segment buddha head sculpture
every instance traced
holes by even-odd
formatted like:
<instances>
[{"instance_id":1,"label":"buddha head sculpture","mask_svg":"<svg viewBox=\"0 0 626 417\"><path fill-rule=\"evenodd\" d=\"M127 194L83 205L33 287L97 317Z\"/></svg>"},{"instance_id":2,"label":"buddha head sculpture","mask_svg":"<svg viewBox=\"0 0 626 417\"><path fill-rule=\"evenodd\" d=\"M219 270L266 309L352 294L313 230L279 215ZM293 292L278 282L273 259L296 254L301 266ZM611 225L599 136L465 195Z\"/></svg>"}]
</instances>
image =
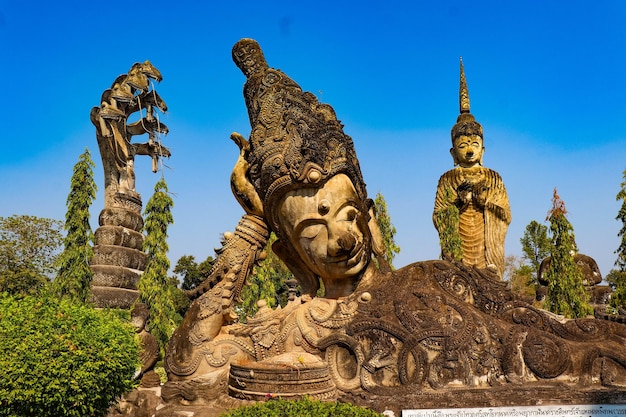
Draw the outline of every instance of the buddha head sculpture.
<instances>
[{"instance_id":1,"label":"buddha head sculpture","mask_svg":"<svg viewBox=\"0 0 626 417\"><path fill-rule=\"evenodd\" d=\"M247 78L244 90L251 126L251 133L249 141L235 133L231 136L240 147L240 156L231 178L234 194L248 213L261 216L279 239L272 248L299 280L305 293L314 294L319 287L319 280L323 280L327 297L333 298L345 295L353 290L370 263L373 251L382 254L380 233L373 212L373 202L367 195L352 139L346 135L331 106L319 103L313 94L304 91L292 80L282 72L268 67L258 43L250 39L243 39L233 46L233 59Z\"/></svg>"},{"instance_id":2,"label":"buddha head sculpture","mask_svg":"<svg viewBox=\"0 0 626 417\"><path fill-rule=\"evenodd\" d=\"M470 100L464 70L462 59L460 61L460 70L461 74L460 79L459 99L460 113L456 122L451 131L452 147L450 151L454 161L454 165L467 168L482 164L482 159L484 151L483 138L483 129L470 112Z\"/></svg>"}]
</instances>

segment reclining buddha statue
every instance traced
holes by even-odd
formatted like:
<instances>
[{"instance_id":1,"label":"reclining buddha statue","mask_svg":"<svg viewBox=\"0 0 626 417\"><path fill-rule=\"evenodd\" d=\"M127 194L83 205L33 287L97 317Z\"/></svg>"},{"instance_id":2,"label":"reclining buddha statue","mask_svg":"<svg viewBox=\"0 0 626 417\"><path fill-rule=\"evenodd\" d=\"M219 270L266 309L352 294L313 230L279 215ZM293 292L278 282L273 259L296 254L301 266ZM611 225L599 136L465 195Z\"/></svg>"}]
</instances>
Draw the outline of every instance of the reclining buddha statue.
<instances>
[{"instance_id":1,"label":"reclining buddha statue","mask_svg":"<svg viewBox=\"0 0 626 417\"><path fill-rule=\"evenodd\" d=\"M564 320L519 300L498 277L479 267L445 259L418 262L393 271L384 264L382 241L372 200L368 196L353 144L330 105L321 103L281 71L269 67L257 41L243 38L233 46L233 60L246 77L244 95L252 128L248 139L234 132L231 137L240 149L231 180L232 191L245 212L233 233L226 233L208 279L193 292L194 300L183 321L171 338L164 361L169 381L162 387L164 400L200 404L220 399L259 400L275 395L288 398L306 395L320 399L348 398L352 402L365 404L374 396L388 398L389 405L398 400L417 393L442 393L450 389L478 389L502 386L539 385L547 381L580 386L621 386L626 378L626 325L592 319ZM272 248L298 279L302 292L285 306L273 310L260 301L258 312L244 323L238 321L233 307L255 263L261 260L270 231L278 237ZM525 394L526 403L538 399ZM428 405L427 396L415 400Z\"/></svg>"}]
</instances>

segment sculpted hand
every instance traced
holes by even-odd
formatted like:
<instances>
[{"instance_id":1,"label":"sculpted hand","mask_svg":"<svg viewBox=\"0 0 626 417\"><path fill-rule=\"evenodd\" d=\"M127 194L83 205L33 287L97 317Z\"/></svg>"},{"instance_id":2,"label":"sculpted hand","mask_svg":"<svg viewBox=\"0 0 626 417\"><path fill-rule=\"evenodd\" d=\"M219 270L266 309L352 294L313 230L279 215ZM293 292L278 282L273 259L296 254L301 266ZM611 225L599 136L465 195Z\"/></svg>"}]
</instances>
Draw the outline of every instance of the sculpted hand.
<instances>
[{"instance_id":1,"label":"sculpted hand","mask_svg":"<svg viewBox=\"0 0 626 417\"><path fill-rule=\"evenodd\" d=\"M475 204L479 207L484 207L486 203L488 194L489 188L483 184L477 184L474 189L473 195L474 201Z\"/></svg>"},{"instance_id":2,"label":"sculpted hand","mask_svg":"<svg viewBox=\"0 0 626 417\"><path fill-rule=\"evenodd\" d=\"M470 204L472 197L472 186L469 182L464 182L459 185L457 189L458 201L460 208L463 208Z\"/></svg>"},{"instance_id":3,"label":"sculpted hand","mask_svg":"<svg viewBox=\"0 0 626 417\"><path fill-rule=\"evenodd\" d=\"M248 178L249 165L246 158L249 151L249 143L240 133L233 132L230 137L238 146L240 150L239 157L234 167L231 177L231 188L235 197L247 214L255 215L263 217L263 205L259 196Z\"/></svg>"}]
</instances>

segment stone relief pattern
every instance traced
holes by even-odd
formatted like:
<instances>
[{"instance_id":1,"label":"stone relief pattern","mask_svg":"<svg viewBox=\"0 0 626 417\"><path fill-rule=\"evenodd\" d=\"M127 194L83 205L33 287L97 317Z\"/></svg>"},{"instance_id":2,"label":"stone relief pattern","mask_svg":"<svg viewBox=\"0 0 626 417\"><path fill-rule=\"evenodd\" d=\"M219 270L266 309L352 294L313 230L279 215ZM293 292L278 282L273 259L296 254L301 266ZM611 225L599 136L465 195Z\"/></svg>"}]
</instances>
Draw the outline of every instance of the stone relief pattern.
<instances>
[{"instance_id":1,"label":"stone relief pattern","mask_svg":"<svg viewBox=\"0 0 626 417\"><path fill-rule=\"evenodd\" d=\"M508 354L503 359L503 364L508 366L510 370L516 360L515 355L520 354L515 349L521 345L521 353L525 364L538 378L554 378L564 373L570 365L571 350L566 341L595 344L605 341L612 334L623 336L622 328L609 328L612 324L592 319L580 319L567 321L562 323L545 311L537 309L521 301L512 299L502 287L502 283L478 277L474 273L466 276L472 279L473 296L474 300L487 299L492 301L488 302L473 303L483 311L517 325L510 328L505 345L516 348L507 350ZM585 356L591 358L599 356L606 356L626 367L624 356L618 353L619 349L614 351L607 347L603 349L587 346ZM451 288L444 279L442 287ZM485 282L490 288L486 289ZM498 306L497 310L491 307Z\"/></svg>"},{"instance_id":2,"label":"stone relief pattern","mask_svg":"<svg viewBox=\"0 0 626 417\"><path fill-rule=\"evenodd\" d=\"M355 384L343 376L336 363L337 354L335 345L349 350L358 362L362 388L381 395L392 395L396 390L386 390L385 384L396 384L390 386L420 385L426 378L431 388L438 389L459 380L470 386L479 384L481 380L490 385L527 380L552 379L561 376L567 371L584 381L585 374L591 371L589 364L572 370L572 348L567 341L579 342L576 349L583 353L584 363L590 363L598 357L605 357L620 365L623 373L626 363L618 345L601 347L608 334L615 333L606 327L610 323L599 323L592 319L572 320L563 324L530 306L513 308L496 315L507 322L499 325L485 325L485 317L476 316L467 305L451 298L442 298L438 293L422 288L411 293L418 301L405 297L394 301L395 315L401 325L393 325L383 318L362 319L363 314L377 316L373 312L361 309L357 318L345 327L345 333L340 331L319 339L308 338L312 345L326 350L332 375L339 388L353 388ZM384 367L396 376L385 380L377 379L374 374ZM318 322L309 308L307 325L319 328L323 322ZM385 356L396 358L390 362L381 362L380 358ZM377 361L385 366L376 368ZM493 311L486 309L485 313L492 315ZM437 356L432 361L433 351ZM386 338L390 343L382 343Z\"/></svg>"}]
</instances>

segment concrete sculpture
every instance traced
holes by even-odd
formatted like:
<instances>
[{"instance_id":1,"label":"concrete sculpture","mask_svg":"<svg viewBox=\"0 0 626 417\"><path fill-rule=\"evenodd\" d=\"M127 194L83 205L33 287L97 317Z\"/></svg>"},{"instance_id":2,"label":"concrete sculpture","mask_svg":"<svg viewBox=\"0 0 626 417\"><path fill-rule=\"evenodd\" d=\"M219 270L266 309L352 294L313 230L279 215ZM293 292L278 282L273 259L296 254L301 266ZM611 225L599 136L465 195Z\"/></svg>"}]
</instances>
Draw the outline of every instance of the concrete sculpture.
<instances>
[{"instance_id":1,"label":"concrete sculpture","mask_svg":"<svg viewBox=\"0 0 626 417\"><path fill-rule=\"evenodd\" d=\"M104 207L99 216L99 227L95 232L94 256L90 266L94 274L91 289L95 304L100 307L130 308L138 297L137 286L140 276L146 265L146 256L142 249L143 239L142 229L143 225L141 196L136 192L135 184L134 160L136 155L146 155L152 158L152 171L157 172L159 157L170 157L170 151L159 142L160 134L166 134L168 130L158 117L158 111L167 112L167 105L152 86L152 80L161 81L161 73L148 61L133 65L127 74L120 75L102 95L101 104L91 110L90 118L96 129L96 134L104 171ZM148 133L148 143L132 143L134 136ZM128 123L128 118L139 111L140 115L138 122Z\"/></svg>"},{"instance_id":2,"label":"concrete sculpture","mask_svg":"<svg viewBox=\"0 0 626 417\"><path fill-rule=\"evenodd\" d=\"M398 413L401 408L460 407L513 404L522 405L567 401L587 403L626 401L626 325L593 319L563 320L518 299L489 267L491 263L471 265L447 260L420 261L395 271L381 271L372 260L382 252L380 236L351 138L346 135L331 106L321 103L281 71L269 67L256 40L242 39L233 47L233 59L246 77L244 95L251 125L249 140L236 133L231 136L240 149L231 180L233 191L245 212L234 233L226 233L209 277L193 294L194 300L181 325L171 338L164 361L169 380L162 388L162 398L168 405L161 413L172 412L176 407L217 405L228 408L274 396L296 398L305 395L320 399L340 399L382 411L387 407ZM256 261L260 261L270 230L279 237L272 249L288 265L304 291L282 308L272 310L261 302L258 313L245 323L237 322L233 309L242 288ZM506 203L490 205L503 224L511 217ZM456 151L459 164L477 159ZM469 119L469 112L461 114L460 123ZM477 198L486 208L490 200ZM325 294L317 295L322 282Z\"/></svg>"}]
</instances>

